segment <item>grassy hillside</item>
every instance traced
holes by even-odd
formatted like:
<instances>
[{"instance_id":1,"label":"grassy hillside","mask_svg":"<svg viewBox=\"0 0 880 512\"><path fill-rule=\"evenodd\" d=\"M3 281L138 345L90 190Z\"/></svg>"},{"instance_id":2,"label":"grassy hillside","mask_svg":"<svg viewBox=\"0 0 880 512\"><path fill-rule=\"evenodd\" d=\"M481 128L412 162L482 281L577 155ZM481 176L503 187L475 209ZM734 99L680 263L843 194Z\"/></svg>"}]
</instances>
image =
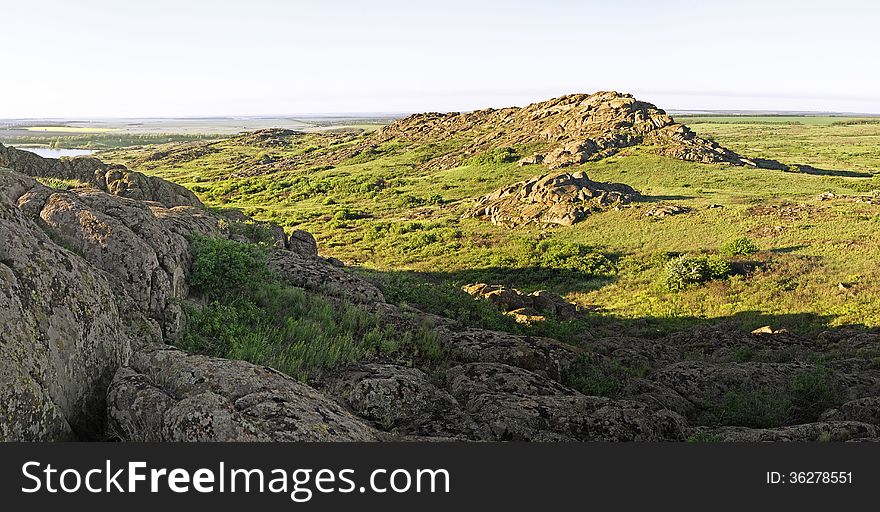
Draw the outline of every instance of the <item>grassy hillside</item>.
<instances>
[{"instance_id":1,"label":"grassy hillside","mask_svg":"<svg viewBox=\"0 0 880 512\"><path fill-rule=\"evenodd\" d=\"M799 173L686 162L655 155L644 148L629 148L607 159L565 170L584 170L593 180L621 182L637 188L646 200L590 217L572 227L509 230L484 221L461 218L479 195L546 171L542 166L519 166L501 153L477 155L457 168L427 171L420 164L462 143L456 139L410 147L392 140L330 166L320 161L323 152L358 144L362 136L286 136L285 145L266 145L245 137L187 145L124 149L102 152L99 157L168 179L192 189L209 206L240 208L254 217L313 232L323 254L357 265L383 285L388 299L419 304L471 324L576 338L585 332L653 335L708 320L724 319L743 329L753 329L764 325L811 333L832 325L880 326L880 204L857 200L880 188L880 124L868 120L840 118L818 123L814 118L694 118L694 131L746 156L812 166ZM473 281L507 284L524 290L552 289L590 310L583 319L563 322L551 319L524 328L490 308L476 305L457 288ZM673 291L667 285L668 262L680 254L719 254L724 245L745 236L761 250L753 254L724 254L731 265L731 276ZM666 203L687 207L689 213L661 218L645 216L647 210ZM831 200L819 198L826 191L839 195ZM511 148L522 157L530 148Z\"/></svg>"}]
</instances>

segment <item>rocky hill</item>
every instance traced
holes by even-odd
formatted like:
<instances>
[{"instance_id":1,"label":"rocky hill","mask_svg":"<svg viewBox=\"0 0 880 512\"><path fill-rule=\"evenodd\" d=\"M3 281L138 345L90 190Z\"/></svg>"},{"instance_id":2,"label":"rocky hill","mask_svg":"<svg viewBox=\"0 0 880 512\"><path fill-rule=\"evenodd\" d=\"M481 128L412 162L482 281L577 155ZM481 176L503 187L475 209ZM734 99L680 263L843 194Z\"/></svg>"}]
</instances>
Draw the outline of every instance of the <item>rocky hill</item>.
<instances>
[{"instance_id":1,"label":"rocky hill","mask_svg":"<svg viewBox=\"0 0 880 512\"><path fill-rule=\"evenodd\" d=\"M417 143L457 140L462 142L460 148L429 161L426 165L431 168L447 168L459 165L467 158L504 147L531 147L535 152L521 157L520 164L544 163L550 170L604 158L628 147L641 145L650 146L658 153L679 159L708 163L725 163L742 166L778 166L776 162L747 159L711 141L703 139L652 104L637 100L631 95L611 91L591 94L572 94L518 108L488 109L465 113L430 113L413 115L389 125L368 139L366 145L395 140Z\"/></svg>"},{"instance_id":2,"label":"rocky hill","mask_svg":"<svg viewBox=\"0 0 880 512\"><path fill-rule=\"evenodd\" d=\"M389 303L377 285L320 256L310 234L261 223L270 240L251 238L253 220L239 213L207 210L192 193L176 185L91 158L51 160L0 145L0 375L0 439L7 440L401 440L522 440L526 441L599 440L878 440L880 375L876 362L877 333L836 330L811 339L772 329L749 334L718 327L684 332L657 339L582 336L588 342L575 346L554 339L458 326L455 320L427 314L414 307ZM268 262L276 279L337 304L348 304L376 316L383 326L430 330L444 353L442 364L427 367L419 361L376 354L339 365L304 383L268 367L191 353L174 347L189 323L183 303L201 300L188 285L193 271L193 236L268 244ZM545 193L580 208L594 199L597 208L631 200L635 192L623 186L597 183L576 172L564 176L527 181L481 204L482 215L497 215L496 201L517 201ZM622 95L570 97L545 115L556 116L560 105L585 105L599 97L642 120L643 138L663 128L649 129L651 108ZM533 219L575 219L577 211L548 211L538 204ZM559 128L556 137L588 133L590 121L580 127ZM373 137L380 140L410 123L403 122ZM519 111L507 110L481 114L520 117ZM528 295L531 308L546 296ZM69 180L61 188L46 186L59 179ZM525 295L510 291L506 295L525 302ZM558 297L547 311L561 309ZM505 294L493 288L486 297ZM513 129L501 138L518 136Z\"/></svg>"}]
</instances>

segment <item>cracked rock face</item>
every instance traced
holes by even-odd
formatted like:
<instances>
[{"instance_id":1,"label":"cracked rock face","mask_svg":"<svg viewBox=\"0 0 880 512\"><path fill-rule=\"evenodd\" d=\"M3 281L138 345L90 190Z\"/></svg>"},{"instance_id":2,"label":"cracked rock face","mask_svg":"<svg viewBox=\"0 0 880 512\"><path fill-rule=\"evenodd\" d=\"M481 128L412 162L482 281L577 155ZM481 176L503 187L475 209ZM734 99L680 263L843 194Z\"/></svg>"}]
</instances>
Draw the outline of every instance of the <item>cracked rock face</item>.
<instances>
[{"instance_id":1,"label":"cracked rock face","mask_svg":"<svg viewBox=\"0 0 880 512\"><path fill-rule=\"evenodd\" d=\"M191 260L188 237L194 234L233 238L228 228L229 219L198 206L173 204L183 202L163 197L164 191L176 189L162 179L157 187L140 189L150 200L135 199L132 186L122 187L127 171L112 169L117 178L64 191L45 187L30 176L7 169L0 169L0 334L0 440L102 439L106 434L106 395L112 378L124 381L129 388L144 391L128 396L131 412L174 409L163 416L164 439L256 438L327 439L336 437L336 430L303 432L297 424L269 426L260 423L259 415L299 414L297 407L323 399L317 392L287 384L279 392L266 388L230 406L228 396L200 396L168 405L166 394L127 364L134 353L176 337L186 323L178 301L187 297L186 276ZM299 287L349 298L359 295L365 300L381 301L381 293L372 285L317 257L313 238L306 233L296 233L289 239L280 233L277 252ZM96 161L69 159L55 161L4 147L0 158L39 176L59 172L59 176L79 179L91 173ZM133 421L151 425L155 415L141 414ZM199 430L206 417L212 417L212 428ZM145 431L128 430L134 435L149 439Z\"/></svg>"},{"instance_id":2,"label":"cracked rock face","mask_svg":"<svg viewBox=\"0 0 880 512\"><path fill-rule=\"evenodd\" d=\"M128 367L120 369L109 388L108 409L112 430L125 440L185 441L376 441L376 431L310 387L273 370L245 362L191 355L169 347L160 346L142 350L133 355Z\"/></svg>"},{"instance_id":3,"label":"cracked rock face","mask_svg":"<svg viewBox=\"0 0 880 512\"><path fill-rule=\"evenodd\" d=\"M121 334L122 325L110 282L104 274L96 272L82 257L58 246L4 194L20 185L19 181L5 182L7 170L0 174L0 233L0 339L0 440L30 439L41 440L88 438L100 435L103 415L95 417L95 412L103 409L105 389L114 372L131 354L130 340Z\"/></svg>"}]
</instances>

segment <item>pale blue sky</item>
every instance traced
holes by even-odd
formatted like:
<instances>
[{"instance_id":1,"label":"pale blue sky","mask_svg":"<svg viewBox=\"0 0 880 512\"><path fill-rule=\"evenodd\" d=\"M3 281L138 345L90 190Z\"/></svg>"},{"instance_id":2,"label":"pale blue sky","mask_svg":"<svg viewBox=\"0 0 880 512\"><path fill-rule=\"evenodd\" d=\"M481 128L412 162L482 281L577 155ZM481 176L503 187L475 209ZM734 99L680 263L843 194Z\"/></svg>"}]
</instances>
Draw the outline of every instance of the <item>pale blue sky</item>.
<instances>
[{"instance_id":1,"label":"pale blue sky","mask_svg":"<svg viewBox=\"0 0 880 512\"><path fill-rule=\"evenodd\" d=\"M0 118L231 115L272 115L301 113L446 111L525 104L564 93L612 89L629 92L667 109L760 109L880 112L880 67L878 63L880 3L868 0L804 1L679 1L447 0L428 3L389 0L335 1L252 0L232 2L183 0L131 2L102 0L68 1L0 1L3 19Z\"/></svg>"}]
</instances>

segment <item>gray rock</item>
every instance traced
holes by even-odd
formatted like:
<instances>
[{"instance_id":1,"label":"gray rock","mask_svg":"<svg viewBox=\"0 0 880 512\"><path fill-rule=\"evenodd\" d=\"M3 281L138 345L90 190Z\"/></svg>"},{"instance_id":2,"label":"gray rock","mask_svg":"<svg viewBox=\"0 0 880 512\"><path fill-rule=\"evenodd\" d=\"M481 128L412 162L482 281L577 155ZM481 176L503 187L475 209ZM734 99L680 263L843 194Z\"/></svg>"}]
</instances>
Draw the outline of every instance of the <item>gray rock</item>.
<instances>
[{"instance_id":1,"label":"gray rock","mask_svg":"<svg viewBox=\"0 0 880 512\"><path fill-rule=\"evenodd\" d=\"M865 438L876 438L878 434L877 427L865 423L846 421L830 421L828 422L818 422L773 428L761 429L754 429L742 427L724 427L706 432L714 440L725 442L778 442L785 441L804 442L827 441L850 441Z\"/></svg>"},{"instance_id":2,"label":"gray rock","mask_svg":"<svg viewBox=\"0 0 880 512\"><path fill-rule=\"evenodd\" d=\"M439 326L436 330L439 342L451 351L453 357L463 362L477 362L500 363L525 369L558 381L562 379L567 370L571 368L584 353L582 349L548 338L515 335L501 332L478 329L469 329L462 331L452 331Z\"/></svg>"},{"instance_id":3,"label":"gray rock","mask_svg":"<svg viewBox=\"0 0 880 512\"><path fill-rule=\"evenodd\" d=\"M108 396L108 412L114 432L123 440L200 441L368 441L378 439L376 431L310 387L271 369L244 362L193 355L165 346L155 346L138 351L132 356L129 366L118 371L110 386Z\"/></svg>"},{"instance_id":4,"label":"gray rock","mask_svg":"<svg viewBox=\"0 0 880 512\"><path fill-rule=\"evenodd\" d=\"M437 438L478 440L489 438L485 429L480 429L471 417L463 411L458 402L447 392L434 385L423 371L394 364L380 363L364 363L347 367L337 371L322 384L321 389L339 399L359 415L372 421L380 428L404 435L414 435Z\"/></svg>"},{"instance_id":5,"label":"gray rock","mask_svg":"<svg viewBox=\"0 0 880 512\"><path fill-rule=\"evenodd\" d=\"M0 440L95 439L103 433L104 390L116 369L127 360L131 350L110 284L104 274L96 271L80 256L55 244L34 221L28 219L6 196L0 195L0 326L0 434ZM23 181L6 170L0 170L0 191L9 192Z\"/></svg>"},{"instance_id":6,"label":"gray rock","mask_svg":"<svg viewBox=\"0 0 880 512\"><path fill-rule=\"evenodd\" d=\"M384 302L384 298L380 290L373 284L340 268L330 264L319 258L304 257L297 253L285 250L273 250L269 256L269 267L280 275L282 279L289 284L312 291L343 299L356 303L367 303Z\"/></svg>"},{"instance_id":7,"label":"gray rock","mask_svg":"<svg viewBox=\"0 0 880 512\"><path fill-rule=\"evenodd\" d=\"M478 199L477 204L466 216L490 220L494 224L514 227L529 224L535 224L543 226L558 225L571 225L582 220L592 212L611 208L631 202L639 198L640 194L629 186L617 183L603 183L591 181L583 172L568 173L564 172L539 176L501 188L496 191Z\"/></svg>"}]
</instances>

